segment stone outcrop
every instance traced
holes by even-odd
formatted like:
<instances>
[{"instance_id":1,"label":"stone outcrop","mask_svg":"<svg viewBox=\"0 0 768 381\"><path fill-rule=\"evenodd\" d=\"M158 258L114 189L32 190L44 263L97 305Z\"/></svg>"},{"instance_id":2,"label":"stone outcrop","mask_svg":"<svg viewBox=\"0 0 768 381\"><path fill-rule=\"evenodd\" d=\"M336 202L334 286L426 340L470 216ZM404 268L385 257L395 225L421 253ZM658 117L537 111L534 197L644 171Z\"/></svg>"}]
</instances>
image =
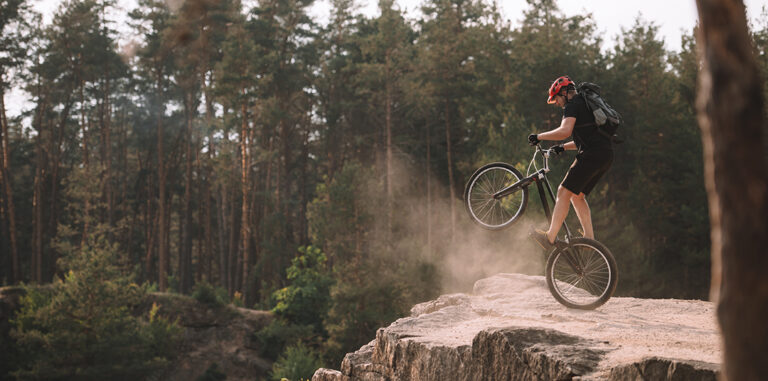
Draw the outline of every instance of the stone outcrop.
<instances>
[{"instance_id":1,"label":"stone outcrop","mask_svg":"<svg viewBox=\"0 0 768 381\"><path fill-rule=\"evenodd\" d=\"M260 357L258 344L254 339L253 333L269 324L273 315L269 312L226 306L212 306L201 303L192 298L176 294L152 293L143 309L148 310L154 302L160 306L159 314L172 320L176 320L180 326L184 328L183 337L179 345L179 353L168 368L167 372L161 375L159 379L174 381L194 380L203 375L213 365L221 373L225 374L228 381L266 379L272 366L271 362Z\"/></svg>"},{"instance_id":2,"label":"stone outcrop","mask_svg":"<svg viewBox=\"0 0 768 381\"><path fill-rule=\"evenodd\" d=\"M319 368L312 381L360 380L365 381L415 380L715 380L719 369L720 351L713 306L710 302L683 300L653 300L630 298L614 298L596 311L570 310L557 303L549 294L543 277L514 274L502 274L476 282L472 294L444 295L435 300L414 306L409 317L399 319L388 327L379 329L374 340L344 358L340 371Z\"/></svg>"}]
</instances>

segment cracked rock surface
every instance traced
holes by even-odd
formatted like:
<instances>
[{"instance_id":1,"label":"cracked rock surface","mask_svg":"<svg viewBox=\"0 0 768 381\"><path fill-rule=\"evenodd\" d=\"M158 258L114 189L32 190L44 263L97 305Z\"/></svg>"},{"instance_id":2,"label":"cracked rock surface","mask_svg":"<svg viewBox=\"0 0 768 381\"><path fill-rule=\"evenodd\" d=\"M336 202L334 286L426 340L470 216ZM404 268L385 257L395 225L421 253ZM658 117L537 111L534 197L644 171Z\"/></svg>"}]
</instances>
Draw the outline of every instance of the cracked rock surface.
<instances>
[{"instance_id":1,"label":"cracked rock surface","mask_svg":"<svg viewBox=\"0 0 768 381\"><path fill-rule=\"evenodd\" d=\"M605 305L594 311L571 310L557 303L549 293L543 277L517 274L500 274L476 282L472 293L443 295L438 299L413 306L410 316L397 320L388 327L379 329L375 339L344 359L340 371L321 369L314 374L313 381L350 380L599 380L715 380L719 370L720 350L713 303L703 301L662 299L613 298Z\"/></svg>"}]
</instances>

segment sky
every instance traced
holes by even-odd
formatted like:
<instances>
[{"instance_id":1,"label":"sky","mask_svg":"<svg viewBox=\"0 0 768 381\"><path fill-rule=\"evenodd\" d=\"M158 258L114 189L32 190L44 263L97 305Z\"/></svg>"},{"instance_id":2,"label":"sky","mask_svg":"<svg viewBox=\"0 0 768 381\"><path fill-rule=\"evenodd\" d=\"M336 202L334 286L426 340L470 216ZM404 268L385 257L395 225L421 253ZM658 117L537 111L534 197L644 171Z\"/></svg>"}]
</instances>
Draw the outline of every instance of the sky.
<instances>
[{"instance_id":1,"label":"sky","mask_svg":"<svg viewBox=\"0 0 768 381\"><path fill-rule=\"evenodd\" d=\"M601 34L606 48L613 46L617 36L621 34L622 28L627 29L632 27L639 15L644 21L650 21L659 27L659 35L664 40L667 49L679 51L681 44L681 36L691 30L695 26L697 19L695 0L647 0L631 1L609 0L560 0L556 2L565 16L582 15L591 13ZM496 0L505 18L515 27L523 19L523 12L529 7L526 0ZM42 14L44 23L49 25L62 0L32 0L33 7ZM759 16L768 9L768 0L744 0L748 18L754 23ZM330 11L330 0L316 0L315 4L309 9L309 13L321 24L327 22ZM26 102L20 91L13 90L7 102L9 116L17 115ZM409 18L418 18L420 14L419 9L422 0L395 0ZM359 12L371 17L376 17L378 0L357 0ZM136 0L117 0L120 14L125 14L136 5ZM121 40L127 41L132 39L124 23L118 23L118 29L121 33ZM246 4L256 0L245 0Z\"/></svg>"},{"instance_id":2,"label":"sky","mask_svg":"<svg viewBox=\"0 0 768 381\"><path fill-rule=\"evenodd\" d=\"M638 16L659 26L659 34L665 41L667 48L676 51L680 50L680 40L683 33L691 30L697 22L697 12L694 0L649 0L631 1L609 0L558 0L557 4L566 16L581 15L588 13L592 14L598 28L603 33L605 44L612 45L622 28L631 28ZM505 18L515 26L522 19L524 10L528 8L526 0L496 0ZM45 23L49 23L62 0L33 0L34 8L43 14ZM330 0L317 0L309 11L319 22L326 22L330 10ZM748 17L754 21L761 13L764 7L768 8L768 0L745 0ZM419 16L419 6L422 0L396 0L396 2L409 17L414 18ZM369 16L374 16L378 13L377 8L378 0L357 0L360 12ZM135 5L136 0L118 0L118 6L123 8L124 14Z\"/></svg>"},{"instance_id":3,"label":"sky","mask_svg":"<svg viewBox=\"0 0 768 381\"><path fill-rule=\"evenodd\" d=\"M558 0L557 3L561 11L567 16L592 14L598 29L603 34L605 43L611 46L623 28L628 29L634 24L638 16L659 26L659 34L664 40L668 49L679 51L681 44L681 36L691 30L695 25L698 17L695 0L645 0L633 1L611 0ZM522 20L524 11L529 8L526 0L496 0L505 18L511 22L514 28ZM763 7L768 8L768 0L744 0L748 16L753 22L761 14ZM418 17L421 0L395 0L402 10L412 18ZM327 19L331 3L327 0L318 0L311 12L320 19ZM360 5L360 12L373 17L378 13L377 8L378 0L357 0Z\"/></svg>"}]
</instances>

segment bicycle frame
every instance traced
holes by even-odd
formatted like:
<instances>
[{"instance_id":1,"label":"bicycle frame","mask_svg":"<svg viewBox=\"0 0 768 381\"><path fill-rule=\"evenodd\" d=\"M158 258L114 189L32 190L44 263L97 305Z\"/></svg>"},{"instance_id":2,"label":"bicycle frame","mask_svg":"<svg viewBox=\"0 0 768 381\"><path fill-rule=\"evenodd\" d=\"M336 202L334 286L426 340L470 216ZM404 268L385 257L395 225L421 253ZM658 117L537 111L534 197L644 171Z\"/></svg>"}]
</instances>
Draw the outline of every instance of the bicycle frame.
<instances>
[{"instance_id":1,"label":"bicycle frame","mask_svg":"<svg viewBox=\"0 0 768 381\"><path fill-rule=\"evenodd\" d=\"M535 182L546 218L551 223L557 198L548 179L550 170L549 159L555 155L554 150L536 145L525 175L507 163L489 163L475 171L465 187L465 206L475 222L490 230L499 230L520 219L525 211L528 194L528 186ZM554 297L568 308L593 309L605 303L611 296L616 286L616 265L614 257L605 246L591 237L587 238L576 237L564 220L562 230L553 244L547 245L540 236L541 232L532 231L531 235L538 241L545 250L544 254L546 263L545 272L547 283ZM515 184L506 185L515 180Z\"/></svg>"},{"instance_id":2,"label":"bicycle frame","mask_svg":"<svg viewBox=\"0 0 768 381\"><path fill-rule=\"evenodd\" d=\"M526 187L535 182L537 186L543 208L547 217L547 221L551 223L552 216L547 197L548 194L554 205L556 199L546 175L550 171L549 164L549 158L551 154L551 149L543 149L537 145L529 167L529 170L532 164L535 168L536 153L541 153L544 161L544 167L540 169L528 176L494 194L492 198L500 199L514 193L520 189ZM565 229L566 242L570 242L571 234L566 222L564 220L563 225ZM546 193L543 186L546 185Z\"/></svg>"}]
</instances>

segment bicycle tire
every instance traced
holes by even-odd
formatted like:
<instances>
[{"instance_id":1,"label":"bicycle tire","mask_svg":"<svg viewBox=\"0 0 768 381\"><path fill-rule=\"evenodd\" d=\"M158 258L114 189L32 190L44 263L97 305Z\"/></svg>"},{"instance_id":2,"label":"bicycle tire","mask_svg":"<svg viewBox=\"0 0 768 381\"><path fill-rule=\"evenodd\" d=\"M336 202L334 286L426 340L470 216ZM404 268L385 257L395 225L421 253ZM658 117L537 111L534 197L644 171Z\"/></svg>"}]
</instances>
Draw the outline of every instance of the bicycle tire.
<instances>
[{"instance_id":1,"label":"bicycle tire","mask_svg":"<svg viewBox=\"0 0 768 381\"><path fill-rule=\"evenodd\" d=\"M465 186L464 194L465 208L473 221L482 227L489 230L499 230L510 226L520 219L527 205L528 197L528 190L525 186L518 191L500 200L493 199L491 195L522 179L522 174L510 164L498 162L487 164L475 171Z\"/></svg>"},{"instance_id":2,"label":"bicycle tire","mask_svg":"<svg viewBox=\"0 0 768 381\"><path fill-rule=\"evenodd\" d=\"M553 251L548 259L546 267L546 280L550 291L557 301L567 307L576 309L591 310L603 305L613 296L618 280L618 275L615 258L607 247L596 240L585 238L573 238L567 247ZM580 272L573 267L581 268Z\"/></svg>"}]
</instances>

